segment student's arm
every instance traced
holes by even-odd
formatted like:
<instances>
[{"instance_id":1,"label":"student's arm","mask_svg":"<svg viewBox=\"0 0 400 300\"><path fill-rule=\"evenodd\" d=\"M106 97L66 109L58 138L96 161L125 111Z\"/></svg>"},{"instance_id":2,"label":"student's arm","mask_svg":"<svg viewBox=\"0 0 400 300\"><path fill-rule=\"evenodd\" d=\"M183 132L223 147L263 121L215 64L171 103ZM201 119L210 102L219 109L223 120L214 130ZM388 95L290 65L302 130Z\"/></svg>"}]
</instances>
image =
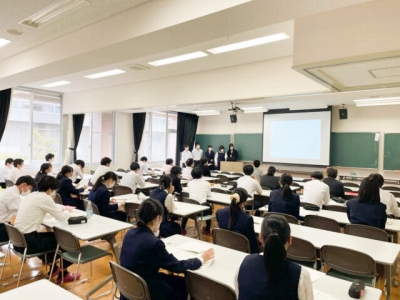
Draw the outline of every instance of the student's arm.
<instances>
[{"instance_id":1,"label":"student's arm","mask_svg":"<svg viewBox=\"0 0 400 300\"><path fill-rule=\"evenodd\" d=\"M398 206L397 201L393 194L390 193L389 205L390 207L390 213L397 217L400 217L400 210Z\"/></svg>"},{"instance_id":2,"label":"student's arm","mask_svg":"<svg viewBox=\"0 0 400 300\"><path fill-rule=\"evenodd\" d=\"M234 280L235 291L237 298L238 300L239 298L239 288L238 281L239 269L238 269L235 275Z\"/></svg>"},{"instance_id":3,"label":"student's arm","mask_svg":"<svg viewBox=\"0 0 400 300\"><path fill-rule=\"evenodd\" d=\"M344 186L342 182L341 184L341 188L340 195L339 196L344 199L345 199L345 197Z\"/></svg>"},{"instance_id":4,"label":"student's arm","mask_svg":"<svg viewBox=\"0 0 400 300\"><path fill-rule=\"evenodd\" d=\"M70 213L67 211L62 210L61 207L57 206L54 201L50 196L47 196L48 199L44 200L42 205L41 208L46 212L53 216L56 220L61 222L65 221L70 217Z\"/></svg>"},{"instance_id":5,"label":"student's arm","mask_svg":"<svg viewBox=\"0 0 400 300\"><path fill-rule=\"evenodd\" d=\"M137 178L137 184L140 188L144 188L145 184L145 180L143 176L138 174L136 175L138 175Z\"/></svg>"},{"instance_id":6,"label":"student's arm","mask_svg":"<svg viewBox=\"0 0 400 300\"><path fill-rule=\"evenodd\" d=\"M79 176L82 180L84 176L84 175L81 168L79 167L76 172L77 178Z\"/></svg>"},{"instance_id":7,"label":"student's arm","mask_svg":"<svg viewBox=\"0 0 400 300\"><path fill-rule=\"evenodd\" d=\"M67 179L69 180L65 180L65 183L64 181L63 185L68 193L71 194L77 195L85 190L83 189L85 188L81 188L77 189L73 186L72 181L71 179Z\"/></svg>"},{"instance_id":8,"label":"student's arm","mask_svg":"<svg viewBox=\"0 0 400 300\"><path fill-rule=\"evenodd\" d=\"M17 197L13 199L8 199L11 201L8 201L6 205L8 210L12 215L16 215L20 206L21 200L21 198L19 197Z\"/></svg>"},{"instance_id":9,"label":"student's arm","mask_svg":"<svg viewBox=\"0 0 400 300\"><path fill-rule=\"evenodd\" d=\"M325 190L325 196L324 201L323 201L325 205L328 205L330 201L330 193L329 186L325 184L326 185Z\"/></svg>"},{"instance_id":10,"label":"student's arm","mask_svg":"<svg viewBox=\"0 0 400 300\"><path fill-rule=\"evenodd\" d=\"M207 193L207 197L211 197L211 185L209 185L208 188Z\"/></svg>"},{"instance_id":11,"label":"student's arm","mask_svg":"<svg viewBox=\"0 0 400 300\"><path fill-rule=\"evenodd\" d=\"M348 204L350 203L348 202L346 202L347 214L348 219L351 224L350 210L350 208Z\"/></svg>"},{"instance_id":12,"label":"student's arm","mask_svg":"<svg viewBox=\"0 0 400 300\"><path fill-rule=\"evenodd\" d=\"M217 166L218 166L218 152L216 152L214 161L214 165Z\"/></svg>"},{"instance_id":13,"label":"student's arm","mask_svg":"<svg viewBox=\"0 0 400 300\"><path fill-rule=\"evenodd\" d=\"M232 156L236 162L236 159L237 161L239 157L238 152L237 150L234 150Z\"/></svg>"},{"instance_id":14,"label":"student's arm","mask_svg":"<svg viewBox=\"0 0 400 300\"><path fill-rule=\"evenodd\" d=\"M107 211L111 211L118 210L118 204L111 204L110 201L110 193L107 188L106 190L105 190L98 194L99 199L98 199L100 206L104 207Z\"/></svg>"},{"instance_id":15,"label":"student's arm","mask_svg":"<svg viewBox=\"0 0 400 300\"><path fill-rule=\"evenodd\" d=\"M262 193L262 188L260 184L257 180L253 180L255 181L255 189L257 194L261 195Z\"/></svg>"},{"instance_id":16,"label":"student's arm","mask_svg":"<svg viewBox=\"0 0 400 300\"><path fill-rule=\"evenodd\" d=\"M168 194L165 200L165 207L166 207L168 212L171 213L173 212L174 208L174 198L172 194Z\"/></svg>"},{"instance_id":17,"label":"student's arm","mask_svg":"<svg viewBox=\"0 0 400 300\"><path fill-rule=\"evenodd\" d=\"M303 267L301 267L301 271L298 286L298 299L301 300L312 300L314 299L313 292L312 284L309 272Z\"/></svg>"}]
</instances>

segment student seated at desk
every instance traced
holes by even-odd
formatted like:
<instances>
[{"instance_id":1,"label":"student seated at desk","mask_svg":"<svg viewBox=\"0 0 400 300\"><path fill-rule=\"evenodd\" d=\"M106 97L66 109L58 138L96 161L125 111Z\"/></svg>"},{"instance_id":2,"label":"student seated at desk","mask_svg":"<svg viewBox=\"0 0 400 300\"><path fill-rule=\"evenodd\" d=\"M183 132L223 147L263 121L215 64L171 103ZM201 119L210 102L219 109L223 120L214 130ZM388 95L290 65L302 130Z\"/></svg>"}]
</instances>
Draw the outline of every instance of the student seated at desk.
<instances>
[{"instance_id":1,"label":"student seated at desk","mask_svg":"<svg viewBox=\"0 0 400 300\"><path fill-rule=\"evenodd\" d=\"M230 207L220 209L216 212L216 216L218 224L220 228L233 231L243 235L248 239L250 245L251 253L258 253L260 252L257 241L256 236L254 229L254 222L252 217L244 212L243 210L247 202L248 194L246 190L242 188L236 188L230 197L231 201Z\"/></svg>"},{"instance_id":2,"label":"student seated at desk","mask_svg":"<svg viewBox=\"0 0 400 300\"><path fill-rule=\"evenodd\" d=\"M332 168L328 167L330 168L327 168L327 175L328 177L323 180L323 183L327 184L329 186L330 194L331 196L345 198L344 186L342 182L336 180L338 173L337 169Z\"/></svg>"},{"instance_id":3,"label":"student seated at desk","mask_svg":"<svg viewBox=\"0 0 400 300\"><path fill-rule=\"evenodd\" d=\"M111 171L110 166L110 165L112 161L109 157L105 157L101 159L100 164L102 164L98 167L97 168L91 178L90 181L93 185L99 180L97 179L101 177L104 175L108 172Z\"/></svg>"},{"instance_id":4,"label":"student seated at desk","mask_svg":"<svg viewBox=\"0 0 400 300\"><path fill-rule=\"evenodd\" d=\"M37 186L39 181L44 177L51 174L52 172L52 165L49 163L43 163L40 168L39 172L36 174L35 179L36 185L33 191L37 191Z\"/></svg>"},{"instance_id":5,"label":"student seated at desk","mask_svg":"<svg viewBox=\"0 0 400 300\"><path fill-rule=\"evenodd\" d=\"M260 165L260 161L258 160L254 160L253 162L254 170L252 175L260 182L261 178L263 176L263 172L260 168L259 170Z\"/></svg>"},{"instance_id":6,"label":"student seated at desk","mask_svg":"<svg viewBox=\"0 0 400 300\"><path fill-rule=\"evenodd\" d=\"M51 164L53 163L55 155L51 153L48 153L45 157L45 159L46 163ZM53 168L50 173L47 174L50 175L51 175L55 177L57 174L57 172L53 171Z\"/></svg>"},{"instance_id":7,"label":"student seated at desk","mask_svg":"<svg viewBox=\"0 0 400 300\"><path fill-rule=\"evenodd\" d=\"M80 210L84 210L83 201L79 198L79 194L85 190L86 186L77 189L73 184L71 179L73 172L73 168L67 165L64 165L58 174L56 178L59 182L59 188L58 193L60 196L64 205L73 206Z\"/></svg>"},{"instance_id":8,"label":"student seated at desk","mask_svg":"<svg viewBox=\"0 0 400 300\"><path fill-rule=\"evenodd\" d=\"M276 176L275 178L276 169L274 166L270 166L268 169L267 174L266 174L261 177L260 184L263 187L269 188L271 190L279 189L280 187L279 180Z\"/></svg>"},{"instance_id":9,"label":"student seated at desk","mask_svg":"<svg viewBox=\"0 0 400 300\"><path fill-rule=\"evenodd\" d=\"M110 193L109 189L112 189L114 185L117 180L117 175L113 172L110 171L98 178L95 184L88 197L90 201L97 205L100 215L106 217L125 222L127 217L126 213L123 211L124 207L124 202L118 203L112 199L110 200Z\"/></svg>"},{"instance_id":10,"label":"student seated at desk","mask_svg":"<svg viewBox=\"0 0 400 300\"><path fill-rule=\"evenodd\" d=\"M174 208L174 197L173 195L174 191L174 187L172 184L172 178L168 175L162 175L160 178L160 183L159 187L151 192L150 197L159 201L162 205L164 209L162 220L160 227L160 237L167 237L171 236L175 234L181 234L180 225L170 218L168 214L173 212Z\"/></svg>"},{"instance_id":11,"label":"student seated at desk","mask_svg":"<svg viewBox=\"0 0 400 300\"><path fill-rule=\"evenodd\" d=\"M148 161L147 157L143 156L144 157L141 157L139 164L140 168L139 173L141 175L146 174L148 173L147 162Z\"/></svg>"},{"instance_id":12,"label":"student seated at desk","mask_svg":"<svg viewBox=\"0 0 400 300\"><path fill-rule=\"evenodd\" d=\"M9 171L7 179L14 183L15 184L17 180L21 175L22 177L22 173L24 162L24 160L18 158L13 161L14 168L13 168Z\"/></svg>"},{"instance_id":13,"label":"student seated at desk","mask_svg":"<svg viewBox=\"0 0 400 300\"><path fill-rule=\"evenodd\" d=\"M152 299L157 300L186 300L188 295L186 289L185 281L184 277L159 272L160 268L166 270L172 273L183 273L187 270L195 270L200 268L203 263L205 263L214 257L214 250L210 249L192 259L179 261L171 254L166 249L164 242L158 238L160 227L165 210L157 200L151 199L147 199L140 204L138 211L138 219L137 228L130 229L126 234L123 241L120 258L120 262L121 266L137 274L143 278L147 284ZM120 300L127 300L122 294Z\"/></svg>"},{"instance_id":14,"label":"student seated at desk","mask_svg":"<svg viewBox=\"0 0 400 300\"><path fill-rule=\"evenodd\" d=\"M227 160L230 161L237 161L239 157L238 152L235 148L234 150L234 144L230 143L232 144L229 144L229 149L227 153Z\"/></svg>"},{"instance_id":15,"label":"student seated at desk","mask_svg":"<svg viewBox=\"0 0 400 300\"><path fill-rule=\"evenodd\" d=\"M13 161L15 161L11 158L7 158L5 161L5 165L0 170L0 186L4 189L6 188L5 181L5 179L7 179L9 173L13 166Z\"/></svg>"},{"instance_id":16,"label":"student seated at desk","mask_svg":"<svg viewBox=\"0 0 400 300\"><path fill-rule=\"evenodd\" d=\"M73 169L72 177L71 178L72 182L77 184L78 183L84 178L84 172L85 162L82 160L76 160L75 163L70 165ZM79 175L79 179L78 177Z\"/></svg>"},{"instance_id":17,"label":"student seated at desk","mask_svg":"<svg viewBox=\"0 0 400 300\"><path fill-rule=\"evenodd\" d=\"M145 185L145 180L142 175L139 174L140 169L140 165L136 162L132 162L130 166L130 172L125 174L122 179L120 183L120 185L129 187L132 189L133 193L137 193L136 192L137 187L143 188Z\"/></svg>"},{"instance_id":18,"label":"student seated at desk","mask_svg":"<svg viewBox=\"0 0 400 300\"><path fill-rule=\"evenodd\" d=\"M214 170L214 164L215 154L212 148L212 145L208 145L208 148L206 152L205 153L205 157L207 160L208 165L209 163L208 169L210 170ZM202 174L205 176L207 175Z\"/></svg>"},{"instance_id":19,"label":"student seated at desk","mask_svg":"<svg viewBox=\"0 0 400 300\"><path fill-rule=\"evenodd\" d=\"M192 156L192 152L190 152L189 147L190 146L186 144L184 147L184 151L181 154L182 168L183 168L187 167L186 162L188 159L193 158Z\"/></svg>"},{"instance_id":20,"label":"student seated at desk","mask_svg":"<svg viewBox=\"0 0 400 300\"><path fill-rule=\"evenodd\" d=\"M221 161L226 161L227 157L227 153L226 155L224 147L223 145L220 145L219 150L215 155L215 169L220 171Z\"/></svg>"},{"instance_id":21,"label":"student seated at desk","mask_svg":"<svg viewBox=\"0 0 400 300\"><path fill-rule=\"evenodd\" d=\"M377 177L379 182L380 190L379 188L380 194L380 202L386 205L386 214L388 215L392 215L396 217L400 217L400 209L399 209L397 201L393 194L387 191L382 189L382 187L384 184L384 179L382 175L378 174L377 173Z\"/></svg>"},{"instance_id":22,"label":"student seated at desk","mask_svg":"<svg viewBox=\"0 0 400 300\"><path fill-rule=\"evenodd\" d=\"M386 211L386 205L380 202L380 183L379 179L378 174L371 174L366 178L362 180L358 194L358 198L350 200L346 202L348 218L351 224L359 224L366 225L379 228L384 229L387 218Z\"/></svg>"},{"instance_id":23,"label":"student seated at desk","mask_svg":"<svg viewBox=\"0 0 400 300\"><path fill-rule=\"evenodd\" d=\"M36 184L34 180L31 176L20 176L15 185L11 187L9 187L4 191L0 193L0 242L5 242L9 240L4 223L10 222L11 217L16 215L20 205L21 201L21 196L27 196L32 190Z\"/></svg>"},{"instance_id":24,"label":"student seated at desk","mask_svg":"<svg viewBox=\"0 0 400 300\"><path fill-rule=\"evenodd\" d=\"M282 213L294 216L295 218L299 219L300 204L300 200L299 196L292 192L290 187L293 181L291 174L283 173L280 179L281 188L277 190L271 191L270 198L268 204L268 211L273 212Z\"/></svg>"},{"instance_id":25,"label":"student seated at desk","mask_svg":"<svg viewBox=\"0 0 400 300\"><path fill-rule=\"evenodd\" d=\"M200 161L200 165L203 171L203 176L207 177L211 177L211 173L209 168L208 166L208 162L207 158L203 157Z\"/></svg>"},{"instance_id":26,"label":"student seated at desk","mask_svg":"<svg viewBox=\"0 0 400 300\"><path fill-rule=\"evenodd\" d=\"M193 178L191 174L194 166L194 160L191 158L186 161L186 168L183 168L182 171L182 178L190 181L190 180L194 179Z\"/></svg>"},{"instance_id":27,"label":"student seated at desk","mask_svg":"<svg viewBox=\"0 0 400 300\"><path fill-rule=\"evenodd\" d=\"M47 251L52 250L56 251L57 243L54 232L38 232L45 216L48 213L61 223L69 219L71 211L67 208L56 205L53 199L59 186L57 179L52 176L45 176L38 182L38 192L31 193L21 202L14 225L18 229L24 234L28 247L27 254ZM65 260L63 262L63 270L56 266L51 276L58 276L56 283L60 284L62 280L62 271L64 276L64 282L70 282L80 278L80 274L68 273L67 268L73 264ZM52 263L55 253L51 253L47 255L47 261ZM23 253L26 248L14 247L16 251ZM44 256L39 256L43 263L45 262Z\"/></svg>"},{"instance_id":28,"label":"student seated at desk","mask_svg":"<svg viewBox=\"0 0 400 300\"><path fill-rule=\"evenodd\" d=\"M174 193L179 195L180 194L182 193L181 176L182 172L182 168L181 168L178 166L174 166L171 170L171 174L172 184L174 187Z\"/></svg>"},{"instance_id":29,"label":"student seated at desk","mask_svg":"<svg viewBox=\"0 0 400 300\"><path fill-rule=\"evenodd\" d=\"M169 158L165 160L167 161L166 162L164 166L162 167L161 172L162 175L170 175L170 171L173 166L173 159Z\"/></svg>"},{"instance_id":30,"label":"student seated at desk","mask_svg":"<svg viewBox=\"0 0 400 300\"><path fill-rule=\"evenodd\" d=\"M270 215L265 217L262 223L259 239L262 244L264 249L262 254L251 254L245 257L235 277L235 289L239 300L273 299L274 300L282 299L289 300L311 300L314 298L311 280L309 273L305 268L297 264L286 259L286 252L292 241L291 236L291 230L287 221L284 217L275 215Z\"/></svg>"},{"instance_id":31,"label":"student seated at desk","mask_svg":"<svg viewBox=\"0 0 400 300\"><path fill-rule=\"evenodd\" d=\"M258 194L262 194L262 189L260 184L254 176L252 176L254 169L252 165L246 165L243 167L243 171L245 175L245 176L240 177L237 181L237 187L240 188L244 188L248 193L250 197L254 197L254 193Z\"/></svg>"},{"instance_id":32,"label":"student seated at desk","mask_svg":"<svg viewBox=\"0 0 400 300\"><path fill-rule=\"evenodd\" d=\"M316 171L312 173L311 178L312 180L305 183L304 186L303 201L316 205L321 208L324 205L328 205L330 198L330 191L328 185L322 182L323 178L323 173Z\"/></svg>"}]
</instances>

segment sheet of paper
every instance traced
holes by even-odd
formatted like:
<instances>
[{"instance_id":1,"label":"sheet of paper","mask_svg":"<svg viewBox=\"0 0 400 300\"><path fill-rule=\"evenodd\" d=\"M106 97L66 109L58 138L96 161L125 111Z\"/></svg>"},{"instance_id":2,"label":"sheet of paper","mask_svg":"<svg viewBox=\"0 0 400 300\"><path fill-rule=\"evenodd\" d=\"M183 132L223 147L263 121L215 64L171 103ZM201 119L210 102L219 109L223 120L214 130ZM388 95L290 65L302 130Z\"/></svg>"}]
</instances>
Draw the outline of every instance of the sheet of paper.
<instances>
[{"instance_id":1,"label":"sheet of paper","mask_svg":"<svg viewBox=\"0 0 400 300\"><path fill-rule=\"evenodd\" d=\"M309 268L306 267L306 268L310 275L311 281L312 282L314 282L324 276L326 276L326 274L322 272Z\"/></svg>"},{"instance_id":2,"label":"sheet of paper","mask_svg":"<svg viewBox=\"0 0 400 300\"><path fill-rule=\"evenodd\" d=\"M206 251L211 248L212 248L211 245L205 245L199 242L194 241L190 241L190 242L185 243L177 247L178 248L185 251L188 251L196 253L202 253Z\"/></svg>"},{"instance_id":3,"label":"sheet of paper","mask_svg":"<svg viewBox=\"0 0 400 300\"><path fill-rule=\"evenodd\" d=\"M337 298L323 292L319 291L315 289L313 289L314 299L315 300L341 300Z\"/></svg>"},{"instance_id":4,"label":"sheet of paper","mask_svg":"<svg viewBox=\"0 0 400 300\"><path fill-rule=\"evenodd\" d=\"M192 252L186 251L184 251L173 246L166 246L166 250L171 254L172 254L179 260L185 260L194 258L198 256L198 254ZM213 261L213 259L210 260L201 266L200 270L207 268L212 265Z\"/></svg>"}]
</instances>

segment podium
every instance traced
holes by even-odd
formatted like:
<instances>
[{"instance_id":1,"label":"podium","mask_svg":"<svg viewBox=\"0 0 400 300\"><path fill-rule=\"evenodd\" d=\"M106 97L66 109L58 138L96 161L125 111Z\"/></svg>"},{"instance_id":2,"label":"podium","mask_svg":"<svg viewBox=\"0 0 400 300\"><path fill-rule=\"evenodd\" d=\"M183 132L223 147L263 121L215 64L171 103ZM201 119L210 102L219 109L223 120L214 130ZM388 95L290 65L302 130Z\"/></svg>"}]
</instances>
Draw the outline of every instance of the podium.
<instances>
[{"instance_id":1,"label":"podium","mask_svg":"<svg viewBox=\"0 0 400 300\"><path fill-rule=\"evenodd\" d=\"M223 171L238 172L242 173L243 171L243 165L244 167L245 163L240 161L233 162L235 161L221 161L221 163L220 170Z\"/></svg>"}]
</instances>

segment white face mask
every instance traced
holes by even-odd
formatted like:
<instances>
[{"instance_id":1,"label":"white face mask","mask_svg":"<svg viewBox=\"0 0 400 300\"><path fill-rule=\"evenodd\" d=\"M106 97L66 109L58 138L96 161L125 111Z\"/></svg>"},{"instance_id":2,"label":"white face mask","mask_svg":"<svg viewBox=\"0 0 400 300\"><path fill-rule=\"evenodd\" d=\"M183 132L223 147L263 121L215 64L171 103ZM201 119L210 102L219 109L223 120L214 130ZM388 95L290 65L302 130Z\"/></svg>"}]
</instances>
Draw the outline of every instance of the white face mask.
<instances>
[{"instance_id":1,"label":"white face mask","mask_svg":"<svg viewBox=\"0 0 400 300\"><path fill-rule=\"evenodd\" d=\"M28 196L26 195L30 194L31 190L27 189L27 191L23 191L21 192L21 196Z\"/></svg>"},{"instance_id":2,"label":"white face mask","mask_svg":"<svg viewBox=\"0 0 400 300\"><path fill-rule=\"evenodd\" d=\"M223 153L224 153L224 149L221 149L220 152Z\"/></svg>"},{"instance_id":3,"label":"white face mask","mask_svg":"<svg viewBox=\"0 0 400 300\"><path fill-rule=\"evenodd\" d=\"M189 148L185 148L185 151L188 151Z\"/></svg>"},{"instance_id":4,"label":"white face mask","mask_svg":"<svg viewBox=\"0 0 400 300\"><path fill-rule=\"evenodd\" d=\"M209 151L212 151L212 148L208 148Z\"/></svg>"},{"instance_id":5,"label":"white face mask","mask_svg":"<svg viewBox=\"0 0 400 300\"><path fill-rule=\"evenodd\" d=\"M153 232L153 234L157 237L159 237L160 233L159 227L160 228L161 223L162 222L158 223L158 225L154 228L152 232Z\"/></svg>"},{"instance_id":6,"label":"white face mask","mask_svg":"<svg viewBox=\"0 0 400 300\"><path fill-rule=\"evenodd\" d=\"M200 146L196 146L196 149L200 149Z\"/></svg>"},{"instance_id":7,"label":"white face mask","mask_svg":"<svg viewBox=\"0 0 400 300\"><path fill-rule=\"evenodd\" d=\"M115 183L114 181L113 183L107 186L108 189L112 189L114 187Z\"/></svg>"},{"instance_id":8,"label":"white face mask","mask_svg":"<svg viewBox=\"0 0 400 300\"><path fill-rule=\"evenodd\" d=\"M56 192L54 189L50 194L51 197L55 197L56 196Z\"/></svg>"},{"instance_id":9,"label":"white face mask","mask_svg":"<svg viewBox=\"0 0 400 300\"><path fill-rule=\"evenodd\" d=\"M233 150L235 148L231 147L230 150Z\"/></svg>"}]
</instances>

